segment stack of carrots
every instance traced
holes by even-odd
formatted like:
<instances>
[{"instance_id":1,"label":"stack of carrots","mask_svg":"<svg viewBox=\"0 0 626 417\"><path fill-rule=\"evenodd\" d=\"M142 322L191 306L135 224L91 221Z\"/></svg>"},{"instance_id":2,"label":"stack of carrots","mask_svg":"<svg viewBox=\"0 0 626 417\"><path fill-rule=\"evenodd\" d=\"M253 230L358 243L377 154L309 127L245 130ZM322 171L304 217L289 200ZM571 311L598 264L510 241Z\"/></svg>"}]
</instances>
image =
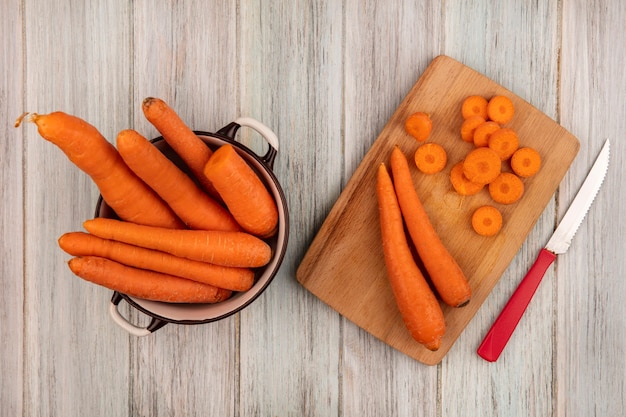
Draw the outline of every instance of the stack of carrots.
<instances>
[{"instance_id":1,"label":"stack of carrots","mask_svg":"<svg viewBox=\"0 0 626 417\"><path fill-rule=\"evenodd\" d=\"M175 303L216 303L228 299L233 293L249 290L254 283L256 269L269 263L273 252L266 240L277 232L278 213L275 201L259 177L229 143L214 150L208 147L162 99L146 98L142 104L143 113L190 169L193 179L166 157L147 139L133 129L119 132L115 146L105 139L95 127L75 116L60 112L45 114L21 115L16 124L16 128L24 120L35 122L40 135L60 148L75 165L91 177L105 201L115 212L119 219L96 218L84 222L85 232L69 232L59 238L59 246L73 257L68 263L72 272L83 279L128 295L151 300Z\"/></svg>"}]
</instances>

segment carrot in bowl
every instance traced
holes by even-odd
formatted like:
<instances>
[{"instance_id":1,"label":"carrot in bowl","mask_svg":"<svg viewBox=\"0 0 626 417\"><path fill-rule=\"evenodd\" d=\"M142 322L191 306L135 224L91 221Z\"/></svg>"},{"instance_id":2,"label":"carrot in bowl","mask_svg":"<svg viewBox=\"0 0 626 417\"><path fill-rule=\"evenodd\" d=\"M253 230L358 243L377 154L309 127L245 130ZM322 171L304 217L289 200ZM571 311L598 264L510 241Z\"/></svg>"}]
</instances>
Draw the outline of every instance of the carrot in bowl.
<instances>
[{"instance_id":1,"label":"carrot in bowl","mask_svg":"<svg viewBox=\"0 0 626 417\"><path fill-rule=\"evenodd\" d=\"M204 173L214 186L237 223L246 231L262 238L270 237L276 233L278 222L278 213L275 200L257 174L236 151L232 145L225 144L215 151L204 168Z\"/></svg>"},{"instance_id":2,"label":"carrot in bowl","mask_svg":"<svg viewBox=\"0 0 626 417\"><path fill-rule=\"evenodd\" d=\"M500 173L502 163L497 153L487 147L480 147L472 150L466 155L463 164L463 172L468 179L472 182L483 184L487 184L494 180Z\"/></svg>"},{"instance_id":3,"label":"carrot in bowl","mask_svg":"<svg viewBox=\"0 0 626 417\"><path fill-rule=\"evenodd\" d=\"M405 123L405 127L406 131L418 141L423 142L427 140L430 135L432 131L433 126L432 121L427 113L421 112L416 112L411 115L406 119Z\"/></svg>"},{"instance_id":4,"label":"carrot in bowl","mask_svg":"<svg viewBox=\"0 0 626 417\"><path fill-rule=\"evenodd\" d=\"M541 169L541 156L535 149L528 147L521 147L512 156L510 162L512 170L520 177L529 177L534 175Z\"/></svg>"},{"instance_id":5,"label":"carrot in bowl","mask_svg":"<svg viewBox=\"0 0 626 417\"><path fill-rule=\"evenodd\" d=\"M509 159L519 146L519 142L517 134L513 129L507 128L500 128L491 134L489 140L488 147L495 151L500 157L500 159L504 161Z\"/></svg>"},{"instance_id":6,"label":"carrot in bowl","mask_svg":"<svg viewBox=\"0 0 626 417\"><path fill-rule=\"evenodd\" d=\"M418 169L425 174L434 174L440 172L445 168L447 161L447 154L445 150L440 144L430 142L420 145L417 149L414 155L414 161Z\"/></svg>"},{"instance_id":7,"label":"carrot in bowl","mask_svg":"<svg viewBox=\"0 0 626 417\"><path fill-rule=\"evenodd\" d=\"M473 95L467 97L463 102L461 112L464 119L474 116L479 116L483 118L483 119L487 119L488 115L487 110L488 103L487 99L481 96L477 95Z\"/></svg>"},{"instance_id":8,"label":"carrot in bowl","mask_svg":"<svg viewBox=\"0 0 626 417\"><path fill-rule=\"evenodd\" d=\"M488 237L496 235L501 229L503 222L502 215L498 209L489 205L485 205L476 209L472 215L471 221L472 227L476 233L482 236Z\"/></svg>"},{"instance_id":9,"label":"carrot in bowl","mask_svg":"<svg viewBox=\"0 0 626 417\"><path fill-rule=\"evenodd\" d=\"M520 199L524 192L524 184L517 175L509 172L503 172L488 185L489 194L494 201L501 204L512 204Z\"/></svg>"},{"instance_id":10,"label":"carrot in bowl","mask_svg":"<svg viewBox=\"0 0 626 417\"><path fill-rule=\"evenodd\" d=\"M190 229L235 231L241 230L234 218L225 208L197 186L195 182L144 137L135 131L127 128L119 133L117 139L117 148L122 157L129 167L165 201Z\"/></svg>"},{"instance_id":11,"label":"carrot in bowl","mask_svg":"<svg viewBox=\"0 0 626 417\"><path fill-rule=\"evenodd\" d=\"M488 118L493 121L502 125L507 123L513 118L514 114L514 106L512 102L508 97L500 95L496 95L489 100L487 108Z\"/></svg>"},{"instance_id":12,"label":"carrot in bowl","mask_svg":"<svg viewBox=\"0 0 626 417\"><path fill-rule=\"evenodd\" d=\"M76 166L90 176L98 188L104 200L115 212L121 219L141 224L172 228L181 228L185 226L163 200L130 170L112 144L106 140L96 128L78 117L61 112L54 112L49 114L32 114L27 120L34 122L37 126L39 134L45 139L59 147Z\"/></svg>"}]
</instances>

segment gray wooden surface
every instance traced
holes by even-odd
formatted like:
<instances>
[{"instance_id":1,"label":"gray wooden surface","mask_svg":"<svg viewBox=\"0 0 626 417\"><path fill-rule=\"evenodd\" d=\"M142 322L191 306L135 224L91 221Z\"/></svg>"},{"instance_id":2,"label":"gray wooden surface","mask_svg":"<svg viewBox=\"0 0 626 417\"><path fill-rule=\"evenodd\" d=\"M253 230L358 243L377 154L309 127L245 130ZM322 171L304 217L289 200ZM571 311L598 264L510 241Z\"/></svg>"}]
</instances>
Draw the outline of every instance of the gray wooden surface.
<instances>
[{"instance_id":1,"label":"gray wooden surface","mask_svg":"<svg viewBox=\"0 0 626 417\"><path fill-rule=\"evenodd\" d=\"M6 0L0 2L1 65L0 78L0 269L0 416L420 416L622 416L626 414L626 288L624 181L626 114L626 3L619 0L531 2L521 1L394 1L389 2L331 1L109 1L105 2ZM429 368L386 346L333 311L297 284L294 273L311 240L357 165L403 97L435 56L444 53L492 78L542 110L579 138L582 148L559 189L503 277L443 362ZM145 96L158 96L169 102L194 129L215 131L240 116L254 117L272 128L281 140L275 171L286 193L292 218L288 254L272 286L253 304L241 313L214 324L195 326L168 325L144 339L131 336L111 321L107 313L111 292L84 282L70 274L55 240L66 231L80 229L82 221L92 215L98 191L54 146L40 139L33 125L13 128L14 119L24 111L65 111L87 119L111 139L123 128L136 128L149 137L157 135L141 114L140 103ZM606 137L612 140L611 166L605 184L571 248L550 269L499 362L487 363L474 354L476 347L568 206ZM123 305L122 312L138 325L148 322L142 314ZM264 143L255 136L242 134L241 140L262 153Z\"/></svg>"}]
</instances>

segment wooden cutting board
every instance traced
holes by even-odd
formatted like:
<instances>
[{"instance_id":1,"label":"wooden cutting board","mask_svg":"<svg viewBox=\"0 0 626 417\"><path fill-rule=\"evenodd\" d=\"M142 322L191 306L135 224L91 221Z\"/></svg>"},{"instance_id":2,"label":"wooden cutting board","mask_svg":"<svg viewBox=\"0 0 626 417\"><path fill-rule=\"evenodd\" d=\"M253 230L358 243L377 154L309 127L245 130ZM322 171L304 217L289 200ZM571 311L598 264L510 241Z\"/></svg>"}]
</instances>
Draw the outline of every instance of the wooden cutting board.
<instances>
[{"instance_id":1,"label":"wooden cutting board","mask_svg":"<svg viewBox=\"0 0 626 417\"><path fill-rule=\"evenodd\" d=\"M436 57L399 106L357 168L318 232L297 270L297 279L306 288L345 317L384 342L425 364L434 365L441 361L499 280L550 200L579 150L579 141L554 121L522 99L479 73L446 56ZM398 311L387 276L382 251L375 189L377 168L381 162L389 163L389 156L394 146L399 146L411 161L419 143L404 131L404 122L409 115L418 111L430 113L434 128L429 141L441 144L448 152L448 164L442 173L425 176L413 166L412 176L419 196L439 236L465 272L473 291L472 300L467 306L455 309L442 305L447 327L440 349L433 353L413 340L406 328ZM542 170L533 177L524 180L525 192L521 200L511 205L500 205L492 201L486 188L476 196L462 197L453 192L449 179L450 168L463 158L473 146L462 141L459 134L462 121L460 110L462 101L469 95L481 95L488 98L494 95L505 95L513 101L516 110L514 118L506 126L517 130L521 146L533 146L542 156ZM504 225L499 234L489 238L479 236L471 229L470 218L473 210L484 204L494 204L503 213Z\"/></svg>"}]
</instances>

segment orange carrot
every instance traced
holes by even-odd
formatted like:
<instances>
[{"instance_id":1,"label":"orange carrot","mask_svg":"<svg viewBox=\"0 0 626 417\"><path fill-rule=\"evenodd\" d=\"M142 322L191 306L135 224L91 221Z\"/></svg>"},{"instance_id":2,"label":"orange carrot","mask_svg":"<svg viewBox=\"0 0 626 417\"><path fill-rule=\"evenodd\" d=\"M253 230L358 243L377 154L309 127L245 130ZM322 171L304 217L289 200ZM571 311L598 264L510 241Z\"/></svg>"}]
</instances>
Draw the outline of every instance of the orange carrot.
<instances>
[{"instance_id":1,"label":"orange carrot","mask_svg":"<svg viewBox=\"0 0 626 417\"><path fill-rule=\"evenodd\" d=\"M491 198L496 202L502 204L512 204L520 199L524 192L524 185L520 178L514 174L509 172L503 172L490 183L488 187Z\"/></svg>"},{"instance_id":2,"label":"orange carrot","mask_svg":"<svg viewBox=\"0 0 626 417\"><path fill-rule=\"evenodd\" d=\"M223 301L231 295L232 291L170 275L126 266L120 263L103 258L91 256L72 258L68 264L72 272L83 279L127 295L149 300L173 303L215 303Z\"/></svg>"},{"instance_id":3,"label":"orange carrot","mask_svg":"<svg viewBox=\"0 0 626 417\"><path fill-rule=\"evenodd\" d=\"M414 260L405 235L402 217L391 179L383 163L378 167L377 184L377 191L383 252L388 276L396 302L404 322L412 337L418 342L433 351L439 349L445 330L445 322L442 310L436 298Z\"/></svg>"},{"instance_id":4,"label":"orange carrot","mask_svg":"<svg viewBox=\"0 0 626 417\"><path fill-rule=\"evenodd\" d=\"M428 174L432 174L440 172L445 168L447 161L447 154L444 148L440 145L436 143L425 143L418 147L414 155L414 161L418 169L423 173Z\"/></svg>"},{"instance_id":5,"label":"orange carrot","mask_svg":"<svg viewBox=\"0 0 626 417\"><path fill-rule=\"evenodd\" d=\"M190 229L236 231L241 230L236 221L226 209L198 187L195 182L144 137L135 131L129 129L119 132L117 139L117 147L120 154L128 166L166 202Z\"/></svg>"},{"instance_id":6,"label":"orange carrot","mask_svg":"<svg viewBox=\"0 0 626 417\"><path fill-rule=\"evenodd\" d=\"M465 175L463 171L463 161L460 161L453 166L450 173L450 180L453 187L458 194L465 196L473 195L478 193L484 188L484 184L472 182Z\"/></svg>"},{"instance_id":7,"label":"orange carrot","mask_svg":"<svg viewBox=\"0 0 626 417\"><path fill-rule=\"evenodd\" d=\"M474 143L474 134L477 127L483 124L486 120L481 116L475 115L476 116L471 116L464 120L461 126L461 137L465 142Z\"/></svg>"},{"instance_id":8,"label":"orange carrot","mask_svg":"<svg viewBox=\"0 0 626 417\"><path fill-rule=\"evenodd\" d=\"M519 142L517 134L513 129L507 128L500 128L491 134L489 140L488 147L495 151L500 157L500 159L504 161L509 159L513 153L519 148Z\"/></svg>"},{"instance_id":9,"label":"orange carrot","mask_svg":"<svg viewBox=\"0 0 626 417\"><path fill-rule=\"evenodd\" d=\"M254 283L254 272L247 268L240 268L226 267L175 256L167 253L102 238L83 232L70 232L62 235L58 241L59 247L72 256L97 256L121 263L128 266L164 273L234 291L247 291Z\"/></svg>"},{"instance_id":10,"label":"orange carrot","mask_svg":"<svg viewBox=\"0 0 626 417\"><path fill-rule=\"evenodd\" d=\"M505 96L498 95L491 98L488 103L487 108L488 118L493 121L500 124L505 124L510 121L513 117L514 113L514 106L512 102L509 98Z\"/></svg>"},{"instance_id":11,"label":"orange carrot","mask_svg":"<svg viewBox=\"0 0 626 417\"><path fill-rule=\"evenodd\" d=\"M244 232L189 230L175 230L138 225L132 223L103 218L94 218L83 223L86 230L95 235L104 239L110 239L151 249L163 251L177 256L224 266L251 268L263 266L269 262L272 252L268 244L256 237Z\"/></svg>"},{"instance_id":12,"label":"orange carrot","mask_svg":"<svg viewBox=\"0 0 626 417\"><path fill-rule=\"evenodd\" d=\"M541 156L535 149L528 147L524 147L518 149L512 156L510 162L512 170L520 177L529 177L534 175L541 169Z\"/></svg>"},{"instance_id":13,"label":"orange carrot","mask_svg":"<svg viewBox=\"0 0 626 417\"><path fill-rule=\"evenodd\" d=\"M464 119L466 119L472 116L479 116L486 120L488 116L487 113L487 108L488 102L486 98L476 95L472 95L474 96L469 96L463 101L462 106L462 115Z\"/></svg>"},{"instance_id":14,"label":"orange carrot","mask_svg":"<svg viewBox=\"0 0 626 417\"><path fill-rule=\"evenodd\" d=\"M37 125L39 134L45 139L59 147L76 166L90 176L98 188L104 200L116 213L122 219L137 223L163 227L176 228L185 227L182 223L167 205L142 181L127 166L113 145L105 139L96 128L78 117L61 112L54 112L46 115L32 114L28 120L33 122Z\"/></svg>"},{"instance_id":15,"label":"orange carrot","mask_svg":"<svg viewBox=\"0 0 626 417\"><path fill-rule=\"evenodd\" d=\"M418 141L421 142L426 141L430 135L432 131L432 121L427 113L421 112L416 112L408 117L405 122L405 127L406 131Z\"/></svg>"},{"instance_id":16,"label":"orange carrot","mask_svg":"<svg viewBox=\"0 0 626 417\"><path fill-rule=\"evenodd\" d=\"M496 235L501 229L503 221L502 216L499 210L492 206L486 205L480 207L474 211L471 221L472 227L479 235L488 237Z\"/></svg>"},{"instance_id":17,"label":"orange carrot","mask_svg":"<svg viewBox=\"0 0 626 417\"><path fill-rule=\"evenodd\" d=\"M483 184L487 184L495 179L500 173L502 164L500 158L497 153L487 147L480 147L474 149L467 154L463 164L463 172L468 179L473 182Z\"/></svg>"},{"instance_id":18,"label":"orange carrot","mask_svg":"<svg viewBox=\"0 0 626 417\"><path fill-rule=\"evenodd\" d=\"M499 129L500 129L500 125L495 122L491 121L487 121L475 128L474 133L473 140L475 147L484 147L488 146L489 140L492 133Z\"/></svg>"},{"instance_id":19,"label":"orange carrot","mask_svg":"<svg viewBox=\"0 0 626 417\"><path fill-rule=\"evenodd\" d=\"M211 183L203 174L203 170L206 163L212 154L212 150L191 130L174 110L165 102L160 98L146 97L142 103L142 110L146 118L161 134L165 140L172 148L183 160L190 169L195 178L204 190L215 199L219 199L217 193Z\"/></svg>"},{"instance_id":20,"label":"orange carrot","mask_svg":"<svg viewBox=\"0 0 626 417\"><path fill-rule=\"evenodd\" d=\"M401 149L395 146L391 156L391 164L394 186L401 212L414 245L441 299L447 304L453 307L459 307L468 303L471 297L471 289L466 277L456 261L441 241L430 220L420 200L413 183L407 160Z\"/></svg>"},{"instance_id":21,"label":"orange carrot","mask_svg":"<svg viewBox=\"0 0 626 417\"><path fill-rule=\"evenodd\" d=\"M264 238L272 236L277 231L278 215L276 202L257 174L245 161L230 144L225 144L216 150L205 166L204 173L214 186L234 218L244 230L257 236Z\"/></svg>"}]
</instances>

